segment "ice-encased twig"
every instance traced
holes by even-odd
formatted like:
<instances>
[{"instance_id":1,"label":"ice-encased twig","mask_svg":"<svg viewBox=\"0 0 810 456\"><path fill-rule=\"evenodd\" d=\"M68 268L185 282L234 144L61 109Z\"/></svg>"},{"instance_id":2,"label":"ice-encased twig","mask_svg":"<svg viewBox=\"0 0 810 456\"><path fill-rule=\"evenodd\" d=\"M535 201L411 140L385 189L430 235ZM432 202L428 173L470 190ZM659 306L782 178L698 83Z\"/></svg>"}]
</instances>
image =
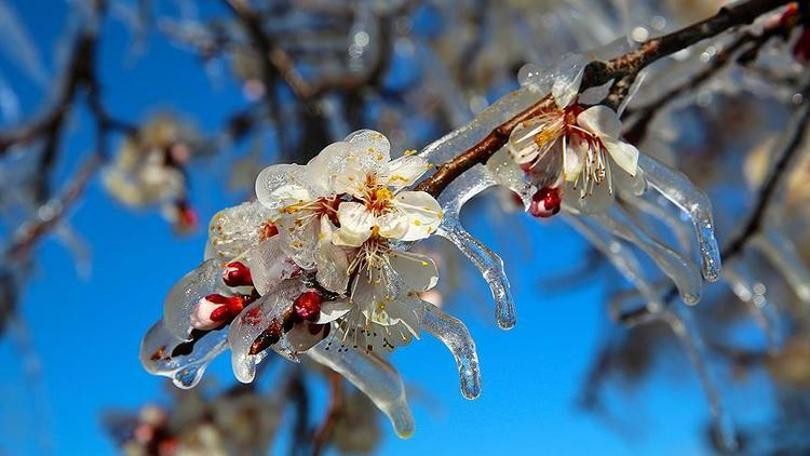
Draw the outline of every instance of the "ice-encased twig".
<instances>
[{"instance_id":1,"label":"ice-encased twig","mask_svg":"<svg viewBox=\"0 0 810 456\"><path fill-rule=\"evenodd\" d=\"M564 214L564 219L581 234L610 261L613 266L635 287L646 301L646 306L650 314L655 314L663 308L663 304L655 287L645 276L635 253L622 242L611 235L606 233L589 219L568 214ZM621 313L619 309L612 308L611 313L614 318L618 318Z\"/></svg>"},{"instance_id":2,"label":"ice-encased twig","mask_svg":"<svg viewBox=\"0 0 810 456\"><path fill-rule=\"evenodd\" d=\"M799 299L806 305L810 305L810 271L804 262L797 253L799 251L792 241L774 227L766 226L751 238L751 245L761 252L770 262L773 266L785 279Z\"/></svg>"},{"instance_id":3,"label":"ice-encased twig","mask_svg":"<svg viewBox=\"0 0 810 456\"><path fill-rule=\"evenodd\" d=\"M639 154L638 167L644 171L647 183L687 214L691 218L697 238L702 265L702 275L708 281L714 281L718 279L721 266L720 252L715 238L711 204L706 194L695 186L683 173L670 168L644 153Z\"/></svg>"},{"instance_id":4,"label":"ice-encased twig","mask_svg":"<svg viewBox=\"0 0 810 456\"><path fill-rule=\"evenodd\" d=\"M419 155L433 163L440 163L453 158L461 152L468 149L477 143L493 130L509 119L526 109L544 95L537 93L527 88L523 88L507 94L477 115L474 120L444 136L423 148Z\"/></svg>"},{"instance_id":5,"label":"ice-encased twig","mask_svg":"<svg viewBox=\"0 0 810 456\"><path fill-rule=\"evenodd\" d=\"M390 420L399 438L408 438L414 433L414 421L406 397L404 385L398 372L386 361L374 353L350 348L338 350L324 350L325 343L321 343L313 347L306 352L306 356L317 362L334 370L343 376L369 397L372 401Z\"/></svg>"},{"instance_id":6,"label":"ice-encased twig","mask_svg":"<svg viewBox=\"0 0 810 456\"><path fill-rule=\"evenodd\" d=\"M639 226L628 218L627 214L619 206L614 204L605 213L589 216L600 223L610 232L636 245L653 259L658 266L675 284L683 300L688 304L694 304L699 301L702 291L702 281L699 273L689 261L674 251L655 240Z\"/></svg>"},{"instance_id":7,"label":"ice-encased twig","mask_svg":"<svg viewBox=\"0 0 810 456\"><path fill-rule=\"evenodd\" d=\"M423 316L422 328L429 333L443 342L454 356L458 369L462 393L464 397L471 400L477 398L480 394L481 390L480 369L475 344L466 326L458 319L444 312L430 303L423 302L425 312Z\"/></svg>"},{"instance_id":8,"label":"ice-encased twig","mask_svg":"<svg viewBox=\"0 0 810 456\"><path fill-rule=\"evenodd\" d=\"M145 369L152 374L171 378L175 386L182 389L190 389L198 384L210 362L227 348L227 335L228 331L224 329L208 332L196 341L188 354L182 355L173 355L172 353L179 344L186 343L179 340L165 328L162 320L151 327L142 341L140 349L140 360Z\"/></svg>"},{"instance_id":9,"label":"ice-encased twig","mask_svg":"<svg viewBox=\"0 0 810 456\"><path fill-rule=\"evenodd\" d=\"M775 351L782 345L782 336L778 311L765 295L765 286L754 278L742 258L725 263L722 274L734 294L747 305L756 323L760 326L767 336L770 349Z\"/></svg>"},{"instance_id":10,"label":"ice-encased twig","mask_svg":"<svg viewBox=\"0 0 810 456\"><path fill-rule=\"evenodd\" d=\"M702 336L691 315L692 309L681 305L669 306L663 314L664 320L670 327L681 343L685 350L689 359L696 371L707 398L718 435L725 450L730 451L736 450L738 446L735 427L721 396L713 373L710 369L706 359L707 355Z\"/></svg>"},{"instance_id":11,"label":"ice-encased twig","mask_svg":"<svg viewBox=\"0 0 810 456\"><path fill-rule=\"evenodd\" d=\"M450 241L479 269L489 286L496 304L496 318L499 326L503 329L510 329L515 325L516 319L514 304L508 279L505 273L502 259L464 229L459 220L459 213L463 205L473 197L487 188L494 186L495 182L491 175L483 166L477 165L450 184L440 197L439 201L445 211L443 220L436 233Z\"/></svg>"},{"instance_id":12,"label":"ice-encased twig","mask_svg":"<svg viewBox=\"0 0 810 456\"><path fill-rule=\"evenodd\" d=\"M180 340L187 339L191 328L191 315L199 300L210 294L218 292L221 284L221 263L216 259L212 258L204 262L199 266L187 274L171 288L164 303L163 325L168 333Z\"/></svg>"}]
</instances>

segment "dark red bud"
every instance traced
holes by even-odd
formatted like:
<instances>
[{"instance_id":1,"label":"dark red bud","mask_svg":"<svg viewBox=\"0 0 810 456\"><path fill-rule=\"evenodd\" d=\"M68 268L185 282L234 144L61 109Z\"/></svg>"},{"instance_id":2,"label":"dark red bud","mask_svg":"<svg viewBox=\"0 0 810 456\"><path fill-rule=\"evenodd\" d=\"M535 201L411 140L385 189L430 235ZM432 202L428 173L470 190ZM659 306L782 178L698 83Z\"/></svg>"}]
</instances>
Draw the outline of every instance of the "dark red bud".
<instances>
[{"instance_id":1,"label":"dark red bud","mask_svg":"<svg viewBox=\"0 0 810 456\"><path fill-rule=\"evenodd\" d=\"M245 306L245 298L239 295L233 296L224 296L220 294L209 294L204 299L215 304L221 304L222 306L215 309L211 312L210 318L212 321L219 322L231 320L243 310Z\"/></svg>"},{"instance_id":2,"label":"dark red bud","mask_svg":"<svg viewBox=\"0 0 810 456\"><path fill-rule=\"evenodd\" d=\"M550 217L556 214L560 211L561 204L561 200L559 188L543 187L532 196L532 201L529 208L529 213L534 216L543 218Z\"/></svg>"},{"instance_id":3,"label":"dark red bud","mask_svg":"<svg viewBox=\"0 0 810 456\"><path fill-rule=\"evenodd\" d=\"M314 321L318 319L320 313L322 300L321 296L316 291L307 291L297 297L293 304L293 308L296 315L301 321L305 320Z\"/></svg>"},{"instance_id":4,"label":"dark red bud","mask_svg":"<svg viewBox=\"0 0 810 456\"><path fill-rule=\"evenodd\" d=\"M226 285L231 287L244 286L252 286L253 283L250 269L242 262L235 261L235 262L228 263L223 271L223 281Z\"/></svg>"}]
</instances>

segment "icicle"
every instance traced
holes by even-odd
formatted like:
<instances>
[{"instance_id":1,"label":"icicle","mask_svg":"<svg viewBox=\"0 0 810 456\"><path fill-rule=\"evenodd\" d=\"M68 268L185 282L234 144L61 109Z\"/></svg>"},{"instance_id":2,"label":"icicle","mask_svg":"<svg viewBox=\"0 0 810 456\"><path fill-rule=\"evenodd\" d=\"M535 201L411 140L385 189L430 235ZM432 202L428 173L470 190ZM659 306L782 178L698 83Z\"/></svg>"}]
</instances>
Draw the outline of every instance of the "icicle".
<instances>
[{"instance_id":1,"label":"icicle","mask_svg":"<svg viewBox=\"0 0 810 456\"><path fill-rule=\"evenodd\" d=\"M702 274L705 279L712 282L718 280L721 264L720 253L714 233L711 204L706 194L692 184L685 175L668 167L643 153L639 155L638 165L644 172L648 183L659 192L682 210L688 214L694 226L701 256L702 266Z\"/></svg>"},{"instance_id":2,"label":"icicle","mask_svg":"<svg viewBox=\"0 0 810 456\"><path fill-rule=\"evenodd\" d=\"M503 262L499 256L490 250L463 228L457 218L446 217L436 234L447 239L457 247L478 268L489 285L496 305L496 318L499 326L503 329L511 329L516 324L516 318L514 304L508 279L505 273Z\"/></svg>"},{"instance_id":3,"label":"icicle","mask_svg":"<svg viewBox=\"0 0 810 456\"><path fill-rule=\"evenodd\" d=\"M634 252L623 243L612 236L603 232L596 226L591 226L591 221L586 218L582 218L564 213L565 220L584 236L593 246L597 248L630 283L634 285L645 301L650 314L655 314L663 308L659 293L651 282L645 277L641 266ZM624 312L615 307L611 309L612 316L616 319Z\"/></svg>"},{"instance_id":4,"label":"icicle","mask_svg":"<svg viewBox=\"0 0 810 456\"><path fill-rule=\"evenodd\" d=\"M636 245L651 257L663 272L671 279L678 289L681 296L686 304L696 304L700 299L702 291L702 282L699 271L692 267L690 262L677 253L653 239L639 226L629 219L624 211L617 205L612 205L606 213L591 216L596 220L602 223L606 229L618 236Z\"/></svg>"},{"instance_id":5,"label":"icicle","mask_svg":"<svg viewBox=\"0 0 810 456\"><path fill-rule=\"evenodd\" d=\"M706 352L701 335L692 318L691 309L685 306L673 305L664 314L665 320L669 325L682 344L691 362L696 370L710 406L711 412L722 444L726 450L732 452L736 450L738 446L734 424L721 398L715 379L706 362Z\"/></svg>"},{"instance_id":6,"label":"icicle","mask_svg":"<svg viewBox=\"0 0 810 456\"><path fill-rule=\"evenodd\" d=\"M321 343L307 351L306 355L315 361L334 370L342 375L370 398L374 403L390 420L399 438L408 438L413 434L414 424L410 409L407 402L404 385L400 376L396 370L382 358L375 354L356 350L350 348L345 350L325 350L326 344Z\"/></svg>"},{"instance_id":7,"label":"icicle","mask_svg":"<svg viewBox=\"0 0 810 456\"><path fill-rule=\"evenodd\" d=\"M461 383L461 390L464 397L471 400L480 396L481 388L479 364L475 344L467 328L462 322L433 305L423 301L425 311L422 322L422 328L443 342L455 357Z\"/></svg>"},{"instance_id":8,"label":"icicle","mask_svg":"<svg viewBox=\"0 0 810 456\"><path fill-rule=\"evenodd\" d=\"M189 389L197 385L209 363L217 356L227 348L227 330L219 330L208 332L192 343L179 340L167 330L163 321L158 321L146 334L141 344L140 353L140 359L143 366L149 373L171 378L177 388ZM182 344L193 344L182 354L174 354L175 350Z\"/></svg>"},{"instance_id":9,"label":"icicle","mask_svg":"<svg viewBox=\"0 0 810 456\"><path fill-rule=\"evenodd\" d=\"M723 270L723 277L737 297L748 305L754 319L766 334L771 350L776 350L783 344L778 312L774 305L767 300L765 293L766 289L765 285L753 278L752 274L743 259L735 259L729 264L725 264Z\"/></svg>"},{"instance_id":10,"label":"icicle","mask_svg":"<svg viewBox=\"0 0 810 456\"><path fill-rule=\"evenodd\" d=\"M806 305L810 305L810 271L798 254L798 249L785 235L772 227L765 227L751 239L751 245L755 247L770 261L773 266L785 279L799 299Z\"/></svg>"},{"instance_id":11,"label":"icicle","mask_svg":"<svg viewBox=\"0 0 810 456\"><path fill-rule=\"evenodd\" d=\"M650 201L643 197L622 194L622 200L631 203L627 206L633 208L640 212L647 214L655 219L660 221L672 231L676 239L681 250L687 252L692 251L692 245L690 233L680 217L677 216L667 209L668 202L660 201ZM663 196L655 195L659 198L664 198Z\"/></svg>"},{"instance_id":12,"label":"icicle","mask_svg":"<svg viewBox=\"0 0 810 456\"><path fill-rule=\"evenodd\" d=\"M481 272L489 286L496 304L496 316L498 324L502 329L511 329L515 324L516 320L514 304L508 279L505 273L503 262L499 256L490 250L463 228L459 219L459 214L463 205L476 195L496 184L491 174L482 165L477 165L463 174L447 187L438 200L445 212L443 221L436 234L447 239L457 247Z\"/></svg>"}]
</instances>

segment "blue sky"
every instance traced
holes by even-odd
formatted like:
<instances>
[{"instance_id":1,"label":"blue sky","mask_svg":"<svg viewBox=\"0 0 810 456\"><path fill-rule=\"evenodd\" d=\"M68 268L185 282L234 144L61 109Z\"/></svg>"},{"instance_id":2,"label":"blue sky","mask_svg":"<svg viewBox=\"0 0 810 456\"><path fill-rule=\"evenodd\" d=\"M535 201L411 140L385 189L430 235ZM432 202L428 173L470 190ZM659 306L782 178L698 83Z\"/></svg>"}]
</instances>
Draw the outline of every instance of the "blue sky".
<instances>
[{"instance_id":1,"label":"blue sky","mask_svg":"<svg viewBox=\"0 0 810 456\"><path fill-rule=\"evenodd\" d=\"M560 221L540 224L518 215L501 222L478 222L472 230L506 257L520 316L517 327L506 333L496 328L485 283L473 274L465 275L464 291L449 310L465 319L477 341L482 367L484 393L473 402L461 398L452 358L442 345L428 337L394 355L394 361L411 387L417 428L414 438L400 442L386 426L382 454L417 454L433 451L449 454L484 454L497 451L554 454L693 454L701 451L700 433L708 412L692 371L663 366L633 394L618 393L619 413L639 430L635 438L627 439L576 407L577 394L599 339L608 325L603 292L614 276L601 273L593 281L563 293L546 293L538 287L538 277L577 266L585 247L583 241ZM110 408L137 408L147 402L168 400L163 380L145 374L138 360L138 344L146 328L160 315L163 297L172 283L200 261L204 242L203 232L177 239L156 212L137 213L123 208L105 196L98 182L93 182L70 222L92 249L92 270L87 278L77 273L71 255L60 243L47 239L36 252L39 261L22 296L22 316L30 331L30 346L41 363L41 373L33 378L22 373L32 365L11 337L0 341L0 453L36 454L42 451L37 439L45 434L56 454L111 454L115 450L100 424L101 412ZM119 22L106 22L100 61L105 103L116 116L136 121L161 108L190 115L204 132L215 128L245 100L226 76L217 86L202 72L199 59L150 36L145 57L137 58L130 53L129 34ZM39 49L50 76L55 72L54 46L65 41L67 4L48 1L48 14L42 14L40 2L11 1ZM241 195L225 191L225 174L215 161L196 165L192 197L204 221L219 209L239 201ZM31 82L15 63L0 58L1 77L17 92L25 119L40 110L48 94ZM62 154L60 173L70 172L81 154L87 153L92 131L84 113L73 117L70 140ZM226 357L217 361L209 374L226 384L233 382ZM520 237L506 231L517 229Z\"/></svg>"}]
</instances>

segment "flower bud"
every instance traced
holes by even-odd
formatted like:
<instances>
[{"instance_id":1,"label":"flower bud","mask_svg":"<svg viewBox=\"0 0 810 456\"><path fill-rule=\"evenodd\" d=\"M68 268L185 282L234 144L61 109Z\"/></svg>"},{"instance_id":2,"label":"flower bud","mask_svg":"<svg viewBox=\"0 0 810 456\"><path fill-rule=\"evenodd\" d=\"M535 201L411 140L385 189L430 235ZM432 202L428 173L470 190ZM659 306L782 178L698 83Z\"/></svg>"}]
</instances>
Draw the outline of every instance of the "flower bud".
<instances>
[{"instance_id":1,"label":"flower bud","mask_svg":"<svg viewBox=\"0 0 810 456\"><path fill-rule=\"evenodd\" d=\"M235 262L228 263L223 271L223 281L228 287L248 286L252 286L253 283L250 269L242 262L235 261Z\"/></svg>"},{"instance_id":2,"label":"flower bud","mask_svg":"<svg viewBox=\"0 0 810 456\"><path fill-rule=\"evenodd\" d=\"M561 204L561 200L559 188L555 188L543 187L534 194L528 210L530 214L536 217L546 218L557 214L560 210Z\"/></svg>"},{"instance_id":3,"label":"flower bud","mask_svg":"<svg viewBox=\"0 0 810 456\"><path fill-rule=\"evenodd\" d=\"M322 298L316 291L307 291L298 296L294 302L293 307L295 314L299 320L304 321L304 320L315 321L318 319L320 313Z\"/></svg>"},{"instance_id":4,"label":"flower bud","mask_svg":"<svg viewBox=\"0 0 810 456\"><path fill-rule=\"evenodd\" d=\"M241 296L225 296L218 294L210 294L199 300L191 316L191 325L196 329L205 331L214 329L231 320L237 316L245 306L245 299Z\"/></svg>"}]
</instances>

